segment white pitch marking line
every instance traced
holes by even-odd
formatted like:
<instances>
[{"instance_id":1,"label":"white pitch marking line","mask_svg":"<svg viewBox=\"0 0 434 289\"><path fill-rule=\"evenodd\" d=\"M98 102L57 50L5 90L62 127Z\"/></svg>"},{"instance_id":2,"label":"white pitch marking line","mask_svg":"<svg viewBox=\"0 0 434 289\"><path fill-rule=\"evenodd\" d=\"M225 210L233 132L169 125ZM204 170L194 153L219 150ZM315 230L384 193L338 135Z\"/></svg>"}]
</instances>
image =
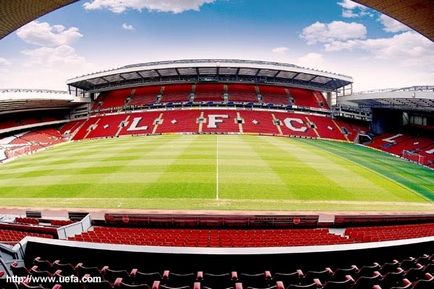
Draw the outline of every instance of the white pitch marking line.
<instances>
[{"instance_id":1,"label":"white pitch marking line","mask_svg":"<svg viewBox=\"0 0 434 289\"><path fill-rule=\"evenodd\" d=\"M219 198L219 151L218 134L216 137L216 199L218 202Z\"/></svg>"}]
</instances>

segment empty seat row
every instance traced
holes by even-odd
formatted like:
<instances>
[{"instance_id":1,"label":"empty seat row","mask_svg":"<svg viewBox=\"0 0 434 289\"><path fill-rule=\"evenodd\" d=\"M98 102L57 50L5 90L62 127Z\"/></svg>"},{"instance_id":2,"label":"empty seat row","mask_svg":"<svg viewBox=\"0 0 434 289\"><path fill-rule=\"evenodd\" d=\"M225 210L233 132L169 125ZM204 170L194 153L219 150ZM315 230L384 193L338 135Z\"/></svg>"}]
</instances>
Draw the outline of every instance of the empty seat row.
<instances>
[{"instance_id":1,"label":"empty seat row","mask_svg":"<svg viewBox=\"0 0 434 289\"><path fill-rule=\"evenodd\" d=\"M6 229L0 229L0 243L6 243L10 244L13 243L17 243L25 237L28 236L36 237L49 238L53 238L53 236L49 234L40 233L27 231L23 231Z\"/></svg>"},{"instance_id":2,"label":"empty seat row","mask_svg":"<svg viewBox=\"0 0 434 289\"><path fill-rule=\"evenodd\" d=\"M260 86L245 84L199 84L195 85L187 84L176 84L172 85L143 87L132 89L122 89L102 93L95 101L92 110L97 111L108 111L119 110L125 107L143 107L158 104L194 102L221 102L226 101L238 103L266 103L280 105L296 105L300 107L308 107L329 109L326 101L323 95L319 92L304 89L269 86Z\"/></svg>"},{"instance_id":3,"label":"empty seat row","mask_svg":"<svg viewBox=\"0 0 434 289\"><path fill-rule=\"evenodd\" d=\"M57 277L74 275L78 277L100 277L100 282L93 284L61 284L63 288L83 288L87 289L96 288L153 288L157 287L166 288L236 288L268 288L272 287L283 288L291 288L366 289L378 286L384 289L398 288L408 286L419 286L413 288L431 288L422 286L433 285L434 263L434 255L423 255L417 258L409 257L400 261L394 259L390 262L366 264L359 267L355 265L347 267L333 269L328 267L318 271L314 270L298 270L291 272L275 272L265 271L253 274L245 272L231 272L219 274L200 271L180 274L168 270L160 272L143 272L137 269L131 270L120 268L85 266L81 263L73 265L64 261L57 260L53 262L38 257L33 260L33 264L31 268L20 266L16 262L11 265L12 272L18 276ZM27 284L32 287L38 284Z\"/></svg>"},{"instance_id":4,"label":"empty seat row","mask_svg":"<svg viewBox=\"0 0 434 289\"><path fill-rule=\"evenodd\" d=\"M396 240L414 238L426 237L430 236L434 236L434 223L428 223L426 224L413 224L407 225L385 226L366 227L346 228L345 234L351 239L360 242L372 242L379 241Z\"/></svg>"},{"instance_id":5,"label":"empty seat row","mask_svg":"<svg viewBox=\"0 0 434 289\"><path fill-rule=\"evenodd\" d=\"M327 245L330 244L346 244L352 242L346 238L329 233L327 229L296 229L276 230L272 229L266 230L233 230L215 229L211 230L179 229L175 230L136 228L124 229L113 227L98 227L70 238L70 240L90 242L118 244L150 245L161 246L230 247L262 247L285 246Z\"/></svg>"}]
</instances>

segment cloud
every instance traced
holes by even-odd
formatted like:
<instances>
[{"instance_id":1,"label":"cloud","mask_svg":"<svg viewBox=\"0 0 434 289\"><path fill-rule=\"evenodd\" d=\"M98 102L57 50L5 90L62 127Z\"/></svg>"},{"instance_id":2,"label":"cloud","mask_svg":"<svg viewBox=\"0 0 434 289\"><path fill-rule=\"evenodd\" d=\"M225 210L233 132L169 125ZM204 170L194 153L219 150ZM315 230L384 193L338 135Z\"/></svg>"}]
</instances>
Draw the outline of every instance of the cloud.
<instances>
[{"instance_id":1,"label":"cloud","mask_svg":"<svg viewBox=\"0 0 434 289\"><path fill-rule=\"evenodd\" d=\"M17 36L21 39L27 43L39 46L48 47L54 47L62 45L68 45L74 42L83 36L76 27L71 27L67 29L62 25L51 25L47 22L43 22L33 21L17 30Z\"/></svg>"},{"instance_id":2,"label":"cloud","mask_svg":"<svg viewBox=\"0 0 434 289\"><path fill-rule=\"evenodd\" d=\"M384 31L393 33L409 31L411 29L410 28L398 21L386 15L382 14L379 18L379 20L383 25L384 26L383 29Z\"/></svg>"},{"instance_id":3,"label":"cloud","mask_svg":"<svg viewBox=\"0 0 434 289\"><path fill-rule=\"evenodd\" d=\"M287 54L289 50L288 47L275 47L277 48L273 48L272 51L273 53L282 55Z\"/></svg>"},{"instance_id":4,"label":"cloud","mask_svg":"<svg viewBox=\"0 0 434 289\"><path fill-rule=\"evenodd\" d=\"M9 71L8 67L11 65L11 62L8 60L4 58L0 57L0 73L4 73Z\"/></svg>"},{"instance_id":5,"label":"cloud","mask_svg":"<svg viewBox=\"0 0 434 289\"><path fill-rule=\"evenodd\" d=\"M30 66L36 65L40 65L51 68L58 68L69 67L73 66L78 67L85 65L86 61L84 57L78 55L74 48L70 46L66 45L62 45L57 47L41 47L36 49L26 50L22 51L22 55L23 54L29 57L29 58L25 65Z\"/></svg>"},{"instance_id":6,"label":"cloud","mask_svg":"<svg viewBox=\"0 0 434 289\"><path fill-rule=\"evenodd\" d=\"M0 57L0 68L3 67L5 67L11 65L11 62L8 60L4 58Z\"/></svg>"},{"instance_id":7,"label":"cloud","mask_svg":"<svg viewBox=\"0 0 434 289\"><path fill-rule=\"evenodd\" d=\"M39 48L21 50L22 54L28 57L25 62L24 66L30 66L34 65L57 68L64 67L67 65L82 65L86 63L83 57L79 56L71 44L83 36L76 27L71 27L67 28L62 25L51 25L46 22L33 21L17 30L17 36L25 42L34 45L39 46Z\"/></svg>"},{"instance_id":8,"label":"cloud","mask_svg":"<svg viewBox=\"0 0 434 289\"><path fill-rule=\"evenodd\" d=\"M94 64L87 62L85 58L78 53L72 44L83 36L76 27L66 27L62 25L51 25L46 22L41 22L35 21L24 26L17 31L17 36L31 46L19 52L23 57L14 63L14 70L7 73L2 73L0 80L0 85L4 86L31 87L64 88L66 79L78 75L91 71L95 68ZM21 81L26 78L25 84Z\"/></svg>"},{"instance_id":9,"label":"cloud","mask_svg":"<svg viewBox=\"0 0 434 289\"><path fill-rule=\"evenodd\" d=\"M316 68L316 69L320 68L324 68L325 64L325 61L322 54L311 52L312 53L307 53L307 54L297 59L297 64L301 66L312 68Z\"/></svg>"},{"instance_id":10,"label":"cloud","mask_svg":"<svg viewBox=\"0 0 434 289\"><path fill-rule=\"evenodd\" d=\"M408 31L388 38L383 38L360 40L338 41L325 44L325 50L329 52L350 51L354 51L359 50L368 52L368 55L373 56L378 59L383 59L403 64L405 66L415 66L419 65L430 69L434 71L434 43L417 33L412 31Z\"/></svg>"},{"instance_id":11,"label":"cloud","mask_svg":"<svg viewBox=\"0 0 434 289\"><path fill-rule=\"evenodd\" d=\"M201 6L205 4L209 4L215 2L215 0L125 0L121 1L117 0L92 0L92 1L84 3L83 7L87 10L107 9L115 13L121 13L129 9L132 9L140 11L144 9L149 11L158 12L162 12L178 14L188 10L199 11Z\"/></svg>"},{"instance_id":12,"label":"cloud","mask_svg":"<svg viewBox=\"0 0 434 289\"><path fill-rule=\"evenodd\" d=\"M358 9L367 9L367 7L365 6L350 0L344 0L340 2L337 4L344 8L343 9L351 10Z\"/></svg>"},{"instance_id":13,"label":"cloud","mask_svg":"<svg viewBox=\"0 0 434 289\"><path fill-rule=\"evenodd\" d=\"M334 21L328 24L322 23L317 21L311 25L304 28L300 36L303 39L310 45L318 43L326 43L336 41L340 41L354 39L362 39L366 38L367 30L363 24L352 22L351 23L339 21Z\"/></svg>"},{"instance_id":14,"label":"cloud","mask_svg":"<svg viewBox=\"0 0 434 289\"><path fill-rule=\"evenodd\" d=\"M5 88L15 87L20 88L36 88L59 89L65 90L66 86L66 80L73 77L96 71L97 67L92 63L87 62L85 58L79 55L73 47L66 45L62 45L57 47L39 47L35 49L29 49L20 52L24 56L20 60L14 61L12 70L6 66L4 70L0 64L0 87Z\"/></svg>"},{"instance_id":15,"label":"cloud","mask_svg":"<svg viewBox=\"0 0 434 289\"><path fill-rule=\"evenodd\" d=\"M83 36L76 27L67 28L62 25L51 25L46 22L33 21L19 29L17 32L18 37L27 43L34 45L40 46L39 48L29 49L21 51L21 53L29 58L25 61L25 66L35 65L56 68L64 68L71 65L84 65L86 62L84 57L79 56L71 44Z\"/></svg>"},{"instance_id":16,"label":"cloud","mask_svg":"<svg viewBox=\"0 0 434 289\"><path fill-rule=\"evenodd\" d=\"M73 77L96 71L97 69L96 65L87 61L84 57L79 55L73 47L66 45L62 45L57 47L39 47L35 49L29 49L20 52L24 57L18 61L14 61L14 69L2 70L0 65L0 87L6 88L10 87L25 88L39 88L60 89L64 90L66 87L66 80Z\"/></svg>"},{"instance_id":17,"label":"cloud","mask_svg":"<svg viewBox=\"0 0 434 289\"><path fill-rule=\"evenodd\" d=\"M136 29L135 28L133 25L125 23L123 23L122 26L123 29L126 30L132 31Z\"/></svg>"},{"instance_id":18,"label":"cloud","mask_svg":"<svg viewBox=\"0 0 434 289\"><path fill-rule=\"evenodd\" d=\"M369 12L369 8L363 5L357 3L350 0L343 0L337 3L337 4L343 8L342 11L342 17L347 18L353 18L365 16L371 16L372 18L373 14Z\"/></svg>"}]
</instances>

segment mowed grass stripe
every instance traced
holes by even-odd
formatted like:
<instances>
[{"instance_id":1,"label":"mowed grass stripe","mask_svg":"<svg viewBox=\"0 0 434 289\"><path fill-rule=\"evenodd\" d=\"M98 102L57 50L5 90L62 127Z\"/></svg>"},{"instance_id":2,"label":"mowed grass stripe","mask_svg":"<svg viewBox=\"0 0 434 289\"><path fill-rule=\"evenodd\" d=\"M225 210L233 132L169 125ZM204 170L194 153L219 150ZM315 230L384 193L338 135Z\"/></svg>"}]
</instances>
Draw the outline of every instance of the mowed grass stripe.
<instances>
[{"instance_id":1,"label":"mowed grass stripe","mask_svg":"<svg viewBox=\"0 0 434 289\"><path fill-rule=\"evenodd\" d=\"M348 159L375 172L392 180L402 186L410 189L413 194L417 194L428 200L434 201L434 192L433 188L434 180L434 171L398 158L369 148L343 143L319 141L317 142L306 142L312 146L316 146L322 149ZM345 151L345 155L341 153Z\"/></svg>"},{"instance_id":2,"label":"mowed grass stripe","mask_svg":"<svg viewBox=\"0 0 434 289\"><path fill-rule=\"evenodd\" d=\"M146 152L139 158L132 159L110 175L100 178L97 184L103 187L107 184L107 179L112 178L117 179L120 174L133 175L130 173L124 173L124 168L128 168L129 164L138 159L141 160L145 160L149 157L161 156L168 152L171 154L170 161L165 163L160 163L161 170L157 172L151 170L147 172L142 172L138 175L130 178L130 182L125 182L126 186L123 189L123 193L126 194L130 191L131 194L136 195L140 194L143 198L162 197L169 192L173 192L172 197L180 197L178 188L172 183L161 182L163 174L168 174L166 171L169 166L176 160L176 157L183 153L186 149L195 139L188 136L178 135L174 136L169 136L166 142L162 143L154 143L155 146L147 148ZM182 180L185 180L187 175L191 176L198 179L207 179L207 173L198 173L172 172L168 179L172 180L177 180L178 184L182 183ZM138 193L136 186L131 188L127 184L133 184L138 183L142 185L142 186ZM148 182L146 181L148 175L155 176ZM112 160L111 155L104 160ZM97 194L101 195L102 190ZM113 197L113 194L108 195ZM124 150L127 151L129 147Z\"/></svg>"},{"instance_id":3,"label":"mowed grass stripe","mask_svg":"<svg viewBox=\"0 0 434 289\"><path fill-rule=\"evenodd\" d=\"M116 155L121 154L122 156L123 151L127 150L129 146L114 146L111 150L101 151L97 155L90 152L78 158L65 157L62 159L56 160L50 159L47 161L38 159L36 154L35 156L36 160L32 160L32 166L27 165L26 158L21 159L17 161L18 165L14 163L8 165L8 169L3 178L14 177L13 173L17 173L16 177L45 176L42 174L31 174L34 172L40 172L45 170L47 176L59 176L59 182L62 176L66 176L72 174L77 174L81 171L73 169L82 168L97 167L106 159L108 155ZM94 163L86 164L86 160L90 157L94 157ZM45 153L49 155L56 154L56 147L53 150ZM65 169L70 169L69 173L65 173ZM0 166L0 174L4 171ZM150 138L143 141L150 142ZM72 145L75 146L76 142Z\"/></svg>"},{"instance_id":4,"label":"mowed grass stripe","mask_svg":"<svg viewBox=\"0 0 434 289\"><path fill-rule=\"evenodd\" d=\"M66 144L0 166L0 196L10 204L21 199L35 199L35 204L41 199L52 198L56 204L64 204L66 199L80 199L71 203L71 207L102 206L103 200L107 200L107 207L150 208L198 208L265 209L259 201L269 202L267 208L288 209L296 207L303 210L314 210L327 207L333 208L332 204L325 206L320 202L375 202L380 208L380 201L390 204L400 202L394 208L402 207L406 201L412 202L411 208L418 209L417 202L423 209L426 201L397 183L376 173L374 169L359 165L352 159L345 157L352 155L374 162L381 156L384 163L376 162L381 169L398 173L414 186L422 186L427 190L433 190L432 173L408 162L398 169L394 169L394 158L382 153L360 150L357 146L332 142L269 137L226 135L173 135L146 137L125 137L117 139L103 139ZM219 180L220 202L215 204L216 170L216 142L218 136L219 142ZM194 200L188 207L187 199L203 201L203 206L197 205ZM350 208L362 207L367 205L351 204ZM165 200L156 207L157 200ZM335 207L343 209L344 204ZM385 209L391 208L384 204Z\"/></svg>"},{"instance_id":5,"label":"mowed grass stripe","mask_svg":"<svg viewBox=\"0 0 434 289\"><path fill-rule=\"evenodd\" d=\"M122 151L126 154L132 151L134 156L134 152L140 153L142 151L151 149L157 146L163 145L170 139L176 140L180 145L182 141L176 136L168 136L161 140L159 136L154 136L151 138L134 138L133 142L129 143L122 139L118 139L119 143L110 139L100 140L98 141L109 141L113 143L105 148L101 148L96 141L89 141L75 142L62 146L49 149L50 154L38 154L32 157L33 161L38 161L42 164L73 162L77 160L82 161L89 159L95 159L97 160L107 155L114 154L118 151ZM11 168L16 167L21 167L24 165L19 162L13 162L10 166ZM86 148L82 148L79 144L87 144Z\"/></svg>"},{"instance_id":6,"label":"mowed grass stripe","mask_svg":"<svg viewBox=\"0 0 434 289\"><path fill-rule=\"evenodd\" d=\"M214 145L216 136L203 136L203 142L200 141L201 136L195 135L193 136L184 136L190 142L184 142L181 151L179 148L179 143L177 143L177 152L170 163L166 167L165 171L161 173L158 180L146 188L147 191L154 192L161 197L169 195L175 198L184 198L188 197L197 198L213 198L215 194L215 167L214 163L202 166L203 170L198 172L191 169L193 167L182 162L186 159L190 160L190 164L195 164L194 159L215 159L215 147ZM197 146L197 142L210 144L206 146Z\"/></svg>"},{"instance_id":7,"label":"mowed grass stripe","mask_svg":"<svg viewBox=\"0 0 434 289\"><path fill-rule=\"evenodd\" d=\"M274 171L272 167L253 149L251 143L247 140L251 140L243 136L224 136L219 136L219 192L220 198L227 199L287 199L291 198L291 190ZM256 145L261 145L261 141L256 138Z\"/></svg>"},{"instance_id":8,"label":"mowed grass stripe","mask_svg":"<svg viewBox=\"0 0 434 289\"><path fill-rule=\"evenodd\" d=\"M127 173L121 173L122 167L128 167L128 162L124 162L123 165L114 168L109 173L101 173L97 175L87 174L80 174L80 172L90 168L86 168L76 171L72 170L69 174L57 175L57 170L53 167L52 173L38 178L29 177L25 179L20 180L24 187L33 187L36 183L35 189L43 195L44 190L49 195L55 195L53 196L63 195L63 186L66 186L66 195L70 194L73 188L78 186L81 195L89 192L90 196L95 193L99 195L114 196L109 193L114 190L108 187L118 183L124 185L121 191L127 193L136 193L138 186L134 185L130 186L124 184L141 184L140 192L143 192L143 187L147 184L157 182L160 172L156 172L151 169L139 174L137 172ZM172 144L182 137L181 136L168 138L161 146L157 145L150 147L143 151L142 157L157 150L163 151L171 149L179 146L179 142ZM100 152L100 163L104 163L105 160L110 159L110 154L118 154L122 155L122 152L127 151L130 146L118 146L110 151ZM10 192L10 190L14 191L15 180L7 180L1 179L0 184L4 189L4 193ZM151 137L142 141L149 142L153 140ZM46 190L40 185L47 185ZM73 164L79 161L74 159ZM164 166L159 163L160 169ZM180 178L176 174L174 178ZM84 186L80 186L80 184L88 184ZM96 185L101 182L103 185Z\"/></svg>"},{"instance_id":9,"label":"mowed grass stripe","mask_svg":"<svg viewBox=\"0 0 434 289\"><path fill-rule=\"evenodd\" d=\"M325 150L306 145L304 141L300 141L296 139L286 140L288 139L275 139L276 142L284 142L297 143L298 150L296 155L301 162L305 162L307 166L311 166L318 173L324 176L338 185L334 187L329 187L328 191L322 191L321 193L326 195L325 199L336 197L343 200L374 200L379 201L383 200L394 201L425 201L419 197L414 195L407 189L363 167L359 166L352 162L337 156Z\"/></svg>"},{"instance_id":10,"label":"mowed grass stripe","mask_svg":"<svg viewBox=\"0 0 434 289\"><path fill-rule=\"evenodd\" d=\"M334 163L315 152L304 148L292 140L277 138L264 138L269 144L278 150L280 155L286 155L285 158L290 162L288 166L278 168L286 176L289 185L294 186L299 193L299 199L303 199L307 200L318 199L326 200L332 198L344 200L360 199L361 196L355 192L346 189L345 183L339 182L341 180L331 178L332 174L341 172L344 168L339 165ZM304 165L298 169L292 169L292 163L299 163Z\"/></svg>"}]
</instances>

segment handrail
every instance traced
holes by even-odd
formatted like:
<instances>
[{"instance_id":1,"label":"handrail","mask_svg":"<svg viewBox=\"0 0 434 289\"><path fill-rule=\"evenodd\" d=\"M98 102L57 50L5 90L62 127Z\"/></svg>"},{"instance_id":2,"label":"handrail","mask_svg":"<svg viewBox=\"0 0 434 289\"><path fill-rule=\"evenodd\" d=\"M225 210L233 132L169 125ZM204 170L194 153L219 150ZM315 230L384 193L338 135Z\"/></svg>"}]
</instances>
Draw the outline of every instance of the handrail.
<instances>
[{"instance_id":1,"label":"handrail","mask_svg":"<svg viewBox=\"0 0 434 289\"><path fill-rule=\"evenodd\" d=\"M87 214L81 221L70 224L57 228L57 234L59 239L68 239L68 237L70 237L80 233L85 232L91 227L91 221L90 214Z\"/></svg>"}]
</instances>

